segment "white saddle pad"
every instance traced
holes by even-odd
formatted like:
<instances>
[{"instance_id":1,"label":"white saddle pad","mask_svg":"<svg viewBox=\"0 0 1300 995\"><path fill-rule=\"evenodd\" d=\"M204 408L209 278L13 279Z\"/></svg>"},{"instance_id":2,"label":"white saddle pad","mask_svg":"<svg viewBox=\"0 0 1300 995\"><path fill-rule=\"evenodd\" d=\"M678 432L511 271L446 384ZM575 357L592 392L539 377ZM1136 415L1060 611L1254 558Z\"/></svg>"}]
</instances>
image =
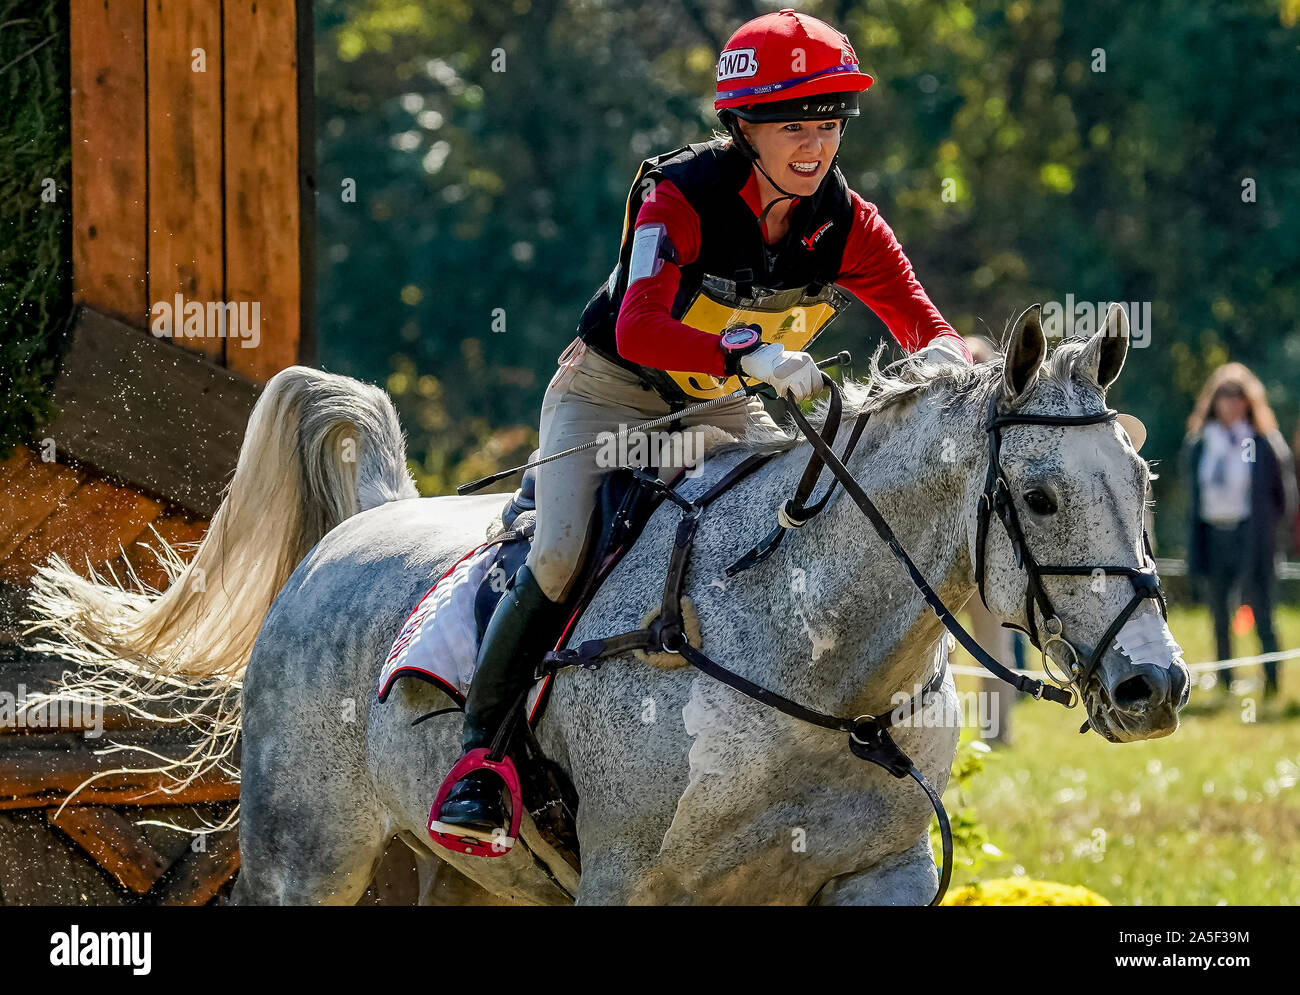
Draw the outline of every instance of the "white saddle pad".
<instances>
[{"instance_id":1,"label":"white saddle pad","mask_svg":"<svg viewBox=\"0 0 1300 995\"><path fill-rule=\"evenodd\" d=\"M386 700L395 681L403 677L414 677L437 685L462 706L476 669L478 644L475 604L476 595L488 575L497 551L496 546L489 542L476 547L459 560L421 599L408 617L392 646L379 679L378 695L381 702ZM534 715L537 698L545 682L535 687L529 703L530 718ZM499 579L503 589L508 577Z\"/></svg>"},{"instance_id":2,"label":"white saddle pad","mask_svg":"<svg viewBox=\"0 0 1300 995\"><path fill-rule=\"evenodd\" d=\"M413 676L439 685L459 703L463 703L473 676L477 651L477 630L474 613L475 596L494 558L495 549L485 543L466 554L423 596L407 619L392 646L379 680L379 699L385 701L395 680L405 676Z\"/></svg>"}]
</instances>

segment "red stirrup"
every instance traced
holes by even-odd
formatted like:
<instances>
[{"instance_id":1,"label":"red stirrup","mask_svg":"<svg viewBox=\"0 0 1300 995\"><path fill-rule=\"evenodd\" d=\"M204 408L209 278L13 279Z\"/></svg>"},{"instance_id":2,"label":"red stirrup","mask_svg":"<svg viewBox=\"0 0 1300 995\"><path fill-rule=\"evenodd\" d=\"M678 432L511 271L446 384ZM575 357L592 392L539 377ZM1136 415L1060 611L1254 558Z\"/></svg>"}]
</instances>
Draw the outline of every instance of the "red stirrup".
<instances>
[{"instance_id":1,"label":"red stirrup","mask_svg":"<svg viewBox=\"0 0 1300 995\"><path fill-rule=\"evenodd\" d=\"M491 759L489 748L478 748L468 752L455 764L444 780L431 807L427 828L433 841L450 850L480 857L499 857L509 852L518 837L523 808L520 779L514 764L508 755L498 760ZM463 828L439 822L437 817L447 796L455 784L467 775L478 770L488 770L501 778L509 794L511 812L509 828L505 835L496 834L489 840L467 834Z\"/></svg>"}]
</instances>

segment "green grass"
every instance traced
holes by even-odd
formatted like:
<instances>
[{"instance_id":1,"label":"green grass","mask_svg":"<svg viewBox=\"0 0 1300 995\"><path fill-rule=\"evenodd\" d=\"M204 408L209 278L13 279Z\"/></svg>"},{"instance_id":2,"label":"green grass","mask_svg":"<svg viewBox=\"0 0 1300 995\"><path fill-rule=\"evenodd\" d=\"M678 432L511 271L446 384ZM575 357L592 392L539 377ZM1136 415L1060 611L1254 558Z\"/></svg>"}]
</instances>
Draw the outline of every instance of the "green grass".
<instances>
[{"instance_id":1,"label":"green grass","mask_svg":"<svg viewBox=\"0 0 1300 995\"><path fill-rule=\"evenodd\" d=\"M68 3L64 0L0 0L0 234L0 412L0 459L8 456L15 444L29 438L52 414L51 390L60 336L71 309L71 225L68 55Z\"/></svg>"},{"instance_id":2,"label":"green grass","mask_svg":"<svg viewBox=\"0 0 1300 995\"><path fill-rule=\"evenodd\" d=\"M1003 857L955 870L953 888L972 881L1016 874L1086 886L1118 905L1300 905L1300 660L1281 663L1281 699L1265 706L1259 699L1260 667L1238 668L1236 694L1230 697L1217 688L1194 687L1179 730L1168 738L1129 744L1110 744L1094 734L1079 735L1080 712L1040 702L1020 701L1013 712L1011 747L995 747L983 771L968 782L961 802L970 805ZM1170 623L1191 664L1215 658L1208 613L1187 608L1171 611ZM1300 646L1300 608L1286 606L1278 611L1279 638L1283 649ZM1234 639L1234 653L1243 656L1260 652L1253 633ZM964 654L953 654L955 663L971 663ZM961 678L962 688L974 687L974 679Z\"/></svg>"}]
</instances>

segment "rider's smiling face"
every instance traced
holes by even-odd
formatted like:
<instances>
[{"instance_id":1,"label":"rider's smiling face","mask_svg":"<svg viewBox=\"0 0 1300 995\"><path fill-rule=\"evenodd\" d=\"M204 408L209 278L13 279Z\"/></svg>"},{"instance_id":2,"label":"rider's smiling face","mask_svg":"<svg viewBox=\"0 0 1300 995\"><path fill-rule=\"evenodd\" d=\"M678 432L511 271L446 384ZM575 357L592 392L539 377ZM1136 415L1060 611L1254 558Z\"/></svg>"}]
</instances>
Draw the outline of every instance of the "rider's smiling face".
<instances>
[{"instance_id":1,"label":"rider's smiling face","mask_svg":"<svg viewBox=\"0 0 1300 995\"><path fill-rule=\"evenodd\" d=\"M776 122L762 123L741 122L742 131L758 154L761 165L778 185L799 196L809 196L815 193L830 167L840 143L840 122L838 118L818 121Z\"/></svg>"}]
</instances>

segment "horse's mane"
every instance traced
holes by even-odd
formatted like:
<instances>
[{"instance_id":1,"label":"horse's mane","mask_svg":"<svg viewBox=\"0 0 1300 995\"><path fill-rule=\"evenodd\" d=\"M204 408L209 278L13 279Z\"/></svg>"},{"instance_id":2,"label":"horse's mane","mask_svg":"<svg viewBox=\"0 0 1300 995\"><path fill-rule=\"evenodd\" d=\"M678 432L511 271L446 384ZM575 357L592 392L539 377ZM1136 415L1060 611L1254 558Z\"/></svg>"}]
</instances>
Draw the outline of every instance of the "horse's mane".
<instances>
[{"instance_id":1,"label":"horse's mane","mask_svg":"<svg viewBox=\"0 0 1300 995\"><path fill-rule=\"evenodd\" d=\"M863 412L875 413L888 410L935 388L945 388L945 405L974 401L982 408L991 393L1001 389L1004 353L995 351L988 361L973 365L954 363L932 363L909 356L883 367L879 364L887 345L882 343L871 355L867 379L847 379L842 386L843 419L846 424ZM1047 397L1064 408L1075 395L1075 388L1082 384L1101 398L1100 388L1081 362L1088 339L1072 338L1061 342L1046 358L1035 387L1013 406L1020 409L1031 400ZM756 452L779 452L793 448L803 440L791 418L774 430L756 426L737 444L744 449ZM815 426L823 427L829 408L829 399L817 401L808 417Z\"/></svg>"}]
</instances>

